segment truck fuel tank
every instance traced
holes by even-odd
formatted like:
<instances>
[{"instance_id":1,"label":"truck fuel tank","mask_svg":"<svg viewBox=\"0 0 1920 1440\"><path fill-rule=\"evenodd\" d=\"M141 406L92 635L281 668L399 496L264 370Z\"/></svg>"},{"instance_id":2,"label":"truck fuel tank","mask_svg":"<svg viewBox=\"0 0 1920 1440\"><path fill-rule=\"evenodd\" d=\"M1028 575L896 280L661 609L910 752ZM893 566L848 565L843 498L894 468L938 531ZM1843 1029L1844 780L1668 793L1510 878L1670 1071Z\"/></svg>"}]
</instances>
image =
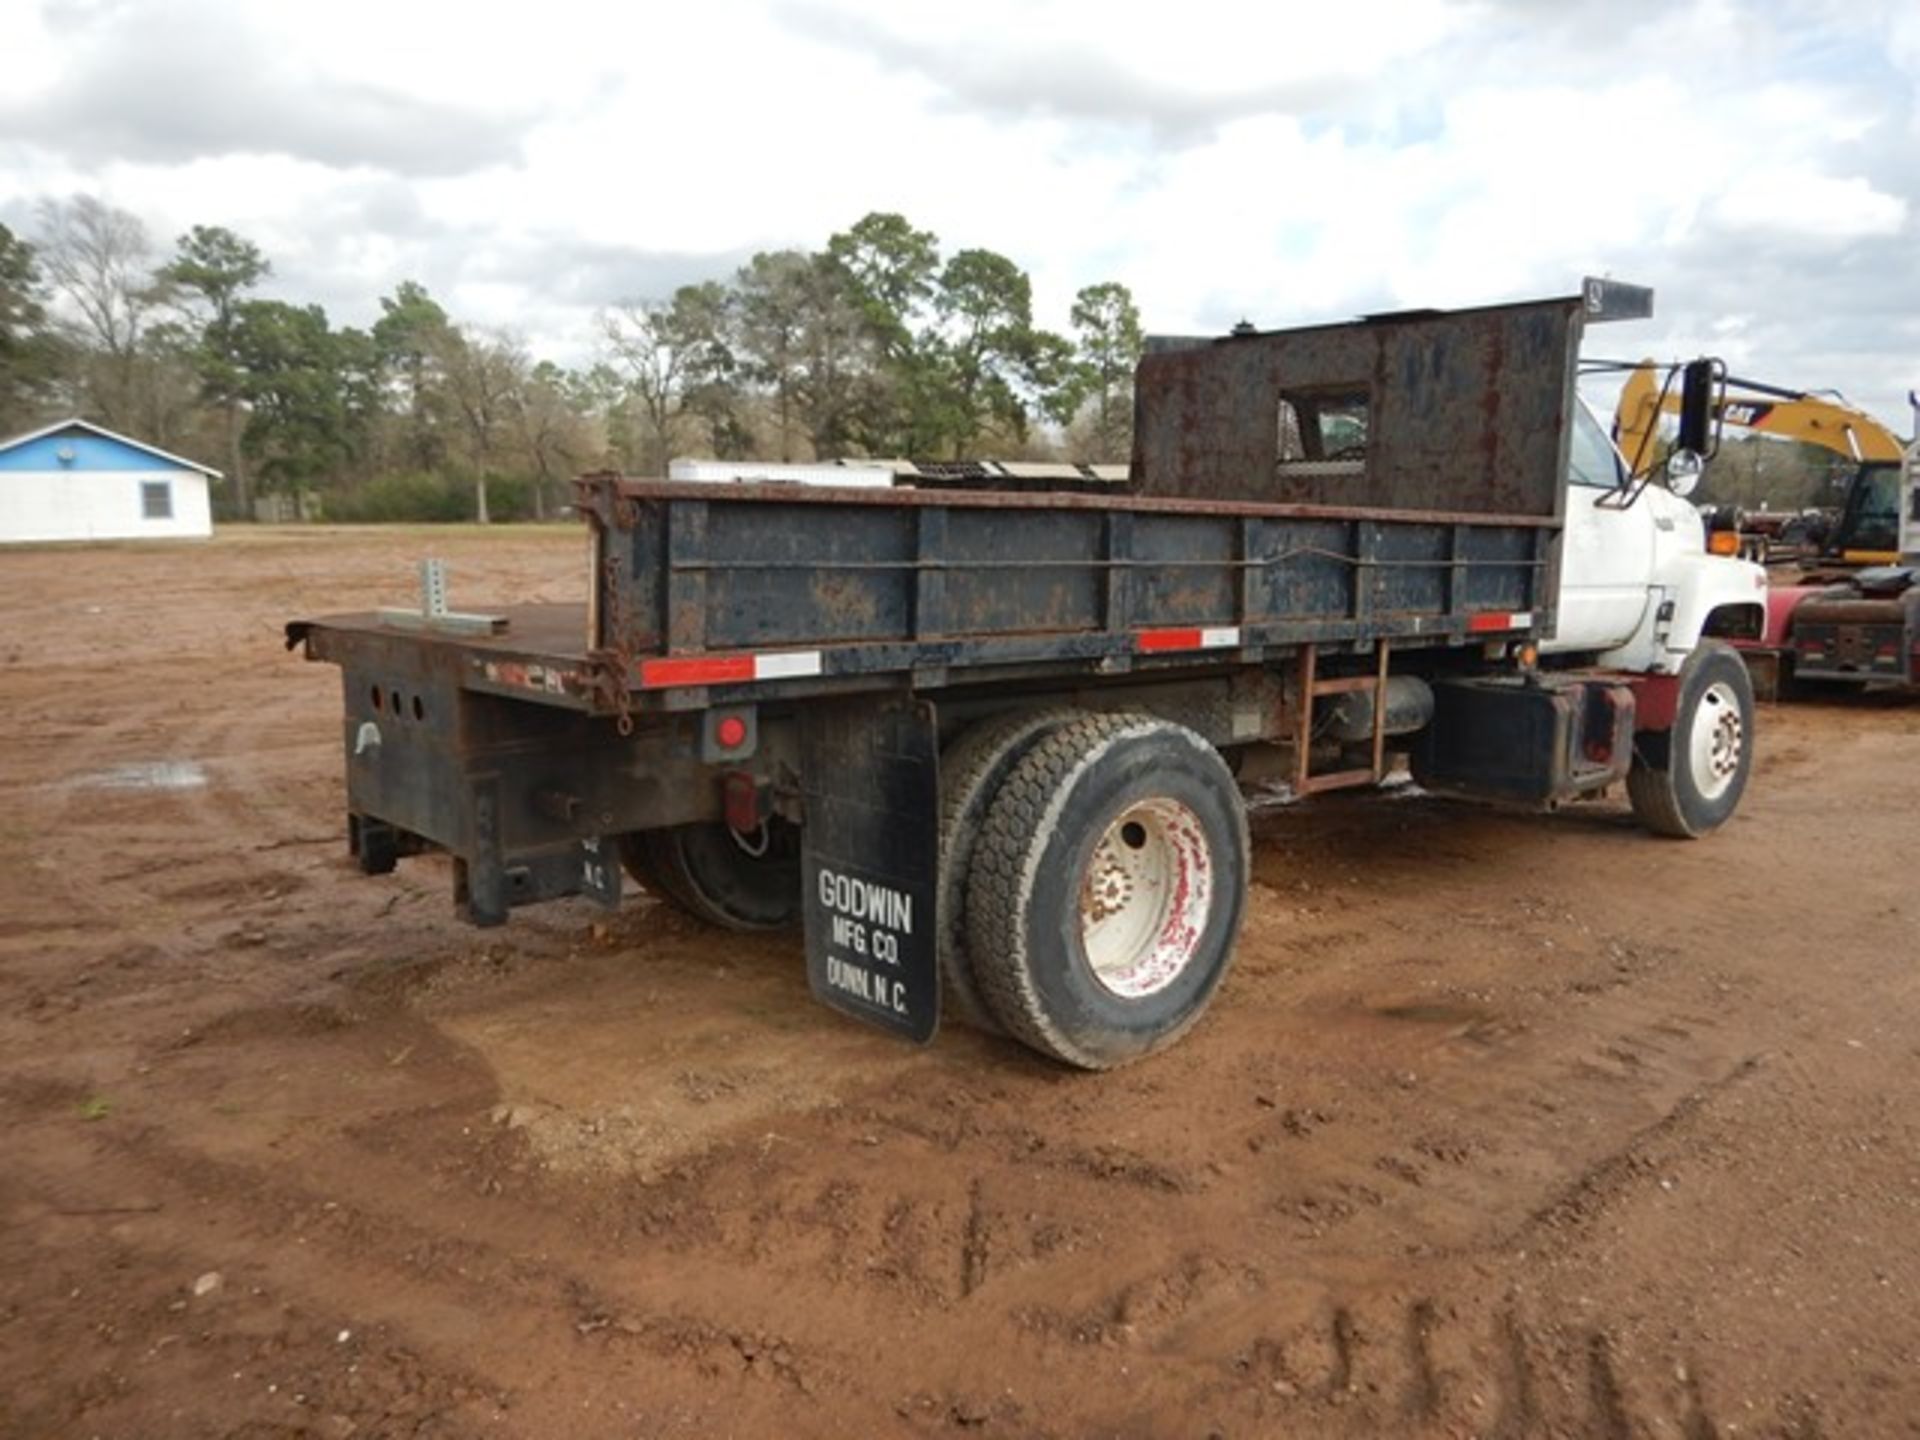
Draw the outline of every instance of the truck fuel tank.
<instances>
[{"instance_id":1,"label":"truck fuel tank","mask_svg":"<svg viewBox=\"0 0 1920 1440\"><path fill-rule=\"evenodd\" d=\"M1613 678L1535 673L1523 676L1489 676L1443 680L1435 686L1435 715L1413 747L1412 768L1416 781L1432 791L1532 807L1557 805L1624 779L1631 765L1635 704L1632 687Z\"/></svg>"}]
</instances>

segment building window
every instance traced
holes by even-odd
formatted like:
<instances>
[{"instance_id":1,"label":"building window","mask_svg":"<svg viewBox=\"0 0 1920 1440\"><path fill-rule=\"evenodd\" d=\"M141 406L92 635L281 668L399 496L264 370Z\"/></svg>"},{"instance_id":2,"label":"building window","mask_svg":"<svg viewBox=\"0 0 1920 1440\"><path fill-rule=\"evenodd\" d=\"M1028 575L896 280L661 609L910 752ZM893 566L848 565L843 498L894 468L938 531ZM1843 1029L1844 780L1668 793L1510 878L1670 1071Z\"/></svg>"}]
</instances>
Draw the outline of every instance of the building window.
<instances>
[{"instance_id":1,"label":"building window","mask_svg":"<svg viewBox=\"0 0 1920 1440\"><path fill-rule=\"evenodd\" d=\"M142 518L149 520L165 520L173 518L173 511L171 485L167 480L141 483Z\"/></svg>"}]
</instances>

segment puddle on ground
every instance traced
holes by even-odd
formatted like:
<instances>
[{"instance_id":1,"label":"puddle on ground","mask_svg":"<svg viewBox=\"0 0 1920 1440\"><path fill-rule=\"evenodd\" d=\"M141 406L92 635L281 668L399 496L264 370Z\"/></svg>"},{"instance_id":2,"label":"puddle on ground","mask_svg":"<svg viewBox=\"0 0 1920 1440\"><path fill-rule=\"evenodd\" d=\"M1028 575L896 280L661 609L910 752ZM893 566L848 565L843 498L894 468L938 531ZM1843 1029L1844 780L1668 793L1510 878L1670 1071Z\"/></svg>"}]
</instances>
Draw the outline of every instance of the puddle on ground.
<instances>
[{"instance_id":1,"label":"puddle on ground","mask_svg":"<svg viewBox=\"0 0 1920 1440\"><path fill-rule=\"evenodd\" d=\"M1484 1008L1465 1004L1442 1002L1412 1002L1374 1007L1374 1013L1385 1018L1415 1022L1451 1025L1483 1023L1494 1017Z\"/></svg>"},{"instance_id":2,"label":"puddle on ground","mask_svg":"<svg viewBox=\"0 0 1920 1440\"><path fill-rule=\"evenodd\" d=\"M124 790L183 790L203 787L208 782L204 768L198 761L149 761L126 763L76 777L70 783L78 787Z\"/></svg>"}]
</instances>

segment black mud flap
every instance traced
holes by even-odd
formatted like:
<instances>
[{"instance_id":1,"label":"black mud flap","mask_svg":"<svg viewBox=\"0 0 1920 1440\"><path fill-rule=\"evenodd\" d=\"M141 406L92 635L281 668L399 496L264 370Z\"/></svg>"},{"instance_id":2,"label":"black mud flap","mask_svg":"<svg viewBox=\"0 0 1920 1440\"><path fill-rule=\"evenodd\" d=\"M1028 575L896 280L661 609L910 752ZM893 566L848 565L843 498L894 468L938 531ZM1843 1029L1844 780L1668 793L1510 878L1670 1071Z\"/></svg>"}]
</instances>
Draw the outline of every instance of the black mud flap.
<instances>
[{"instance_id":1,"label":"black mud flap","mask_svg":"<svg viewBox=\"0 0 1920 1440\"><path fill-rule=\"evenodd\" d=\"M800 711L805 819L802 829L805 932L809 978L814 997L836 1009L921 1044L933 1038L940 1020L935 918L939 809L937 741L932 705L887 698L806 706Z\"/></svg>"}]
</instances>

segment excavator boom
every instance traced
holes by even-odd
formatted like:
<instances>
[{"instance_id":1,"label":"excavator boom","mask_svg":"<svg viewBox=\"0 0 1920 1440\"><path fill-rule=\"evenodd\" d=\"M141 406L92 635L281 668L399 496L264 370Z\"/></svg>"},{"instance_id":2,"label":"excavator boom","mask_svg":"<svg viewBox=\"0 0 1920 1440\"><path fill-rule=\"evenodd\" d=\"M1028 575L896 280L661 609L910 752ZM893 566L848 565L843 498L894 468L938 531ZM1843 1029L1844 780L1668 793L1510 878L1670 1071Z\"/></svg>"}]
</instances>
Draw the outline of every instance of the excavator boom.
<instances>
[{"instance_id":1,"label":"excavator boom","mask_svg":"<svg viewBox=\"0 0 1920 1440\"><path fill-rule=\"evenodd\" d=\"M1839 399L1728 377L1723 395L1715 402L1714 415L1721 423L1815 445L1858 462L1900 462L1904 447L1898 436L1880 421ZM1618 447L1637 473L1647 468L1653 459L1652 437L1662 414L1678 414L1681 401L1680 389L1661 380L1661 368L1649 360L1631 371L1617 405L1615 434Z\"/></svg>"}]
</instances>

